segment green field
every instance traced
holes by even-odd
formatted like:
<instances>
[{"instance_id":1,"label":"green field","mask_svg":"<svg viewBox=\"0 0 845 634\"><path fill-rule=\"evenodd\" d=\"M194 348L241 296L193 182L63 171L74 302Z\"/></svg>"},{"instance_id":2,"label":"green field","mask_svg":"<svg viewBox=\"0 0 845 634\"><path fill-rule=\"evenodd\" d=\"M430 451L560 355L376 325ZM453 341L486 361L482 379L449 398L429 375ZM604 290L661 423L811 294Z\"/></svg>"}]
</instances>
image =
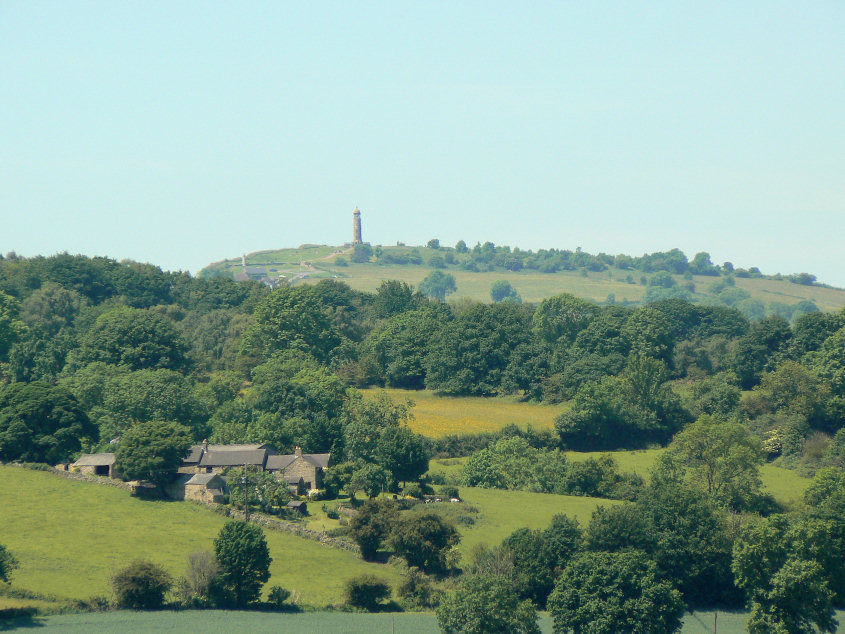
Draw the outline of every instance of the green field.
<instances>
[{"instance_id":1,"label":"green field","mask_svg":"<svg viewBox=\"0 0 845 634\"><path fill-rule=\"evenodd\" d=\"M583 525L587 524L593 512L598 506L621 504L621 502L604 499L561 495L469 487L460 487L460 494L465 504L477 507L480 511L473 526L458 525L462 538L459 549L463 555L467 555L476 544L485 543L490 546L498 545L502 540L519 528L526 527L533 529L546 528L554 515L562 513L575 518Z\"/></svg>"},{"instance_id":2,"label":"green field","mask_svg":"<svg viewBox=\"0 0 845 634\"><path fill-rule=\"evenodd\" d=\"M200 631L211 633L257 633L294 632L328 634L425 634L439 632L435 617L432 613L355 614L332 612L294 614L212 611L185 611L181 612L120 612L61 615L14 621L9 624L11 629L16 627L84 634L94 631L106 631L115 633ZM714 630L714 612L696 612L685 615L681 634L711 634ZM716 619L717 631L723 634L739 634L745 631L746 614L719 612ZM539 623L544 634L552 633L552 623L548 614L542 614ZM845 623L845 611L839 611L835 614L840 623Z\"/></svg>"},{"instance_id":3,"label":"green field","mask_svg":"<svg viewBox=\"0 0 845 634\"><path fill-rule=\"evenodd\" d=\"M394 401L401 402L411 400L416 404L412 410L415 418L408 424L413 431L430 437L440 437L451 434L472 434L497 431L509 424L516 424L523 429L530 426L540 429L553 427L555 418L568 409L568 404L555 405L521 402L514 397L487 398L483 397L456 397L440 396L429 390L415 391L411 390L391 389L381 390L363 390L364 394L371 396L385 391Z\"/></svg>"},{"instance_id":4,"label":"green field","mask_svg":"<svg viewBox=\"0 0 845 634\"><path fill-rule=\"evenodd\" d=\"M13 586L43 594L64 598L86 599L94 595L109 596L109 575L136 557L146 557L164 566L174 575L183 574L188 553L213 547L213 541L226 519L204 507L186 502L142 501L119 489L65 479L52 474L11 467L0 467L0 541L14 553L22 565L13 575ZM283 532L265 530L272 558L271 579L266 587L280 585L293 591L301 604L320 606L341 603L343 583L352 576L370 572L396 584L399 572L393 567L367 563L352 553L324 546L314 541Z\"/></svg>"},{"instance_id":5,"label":"green field","mask_svg":"<svg viewBox=\"0 0 845 634\"><path fill-rule=\"evenodd\" d=\"M446 270L456 278L457 291L450 299L466 298L489 303L491 283L500 280L508 280L526 302L538 302L547 297L564 292L603 303L613 293L617 302L641 302L645 294L645 287L639 282L643 272L612 269L600 272L563 271L555 273L543 273L527 270L519 271L471 272L452 266ZM285 275L290 279L302 273L308 276L302 281L313 282L326 278L339 278L353 288L371 292L376 290L382 281L392 279L401 280L416 286L432 271L428 265L408 265L350 264L345 267L334 266L334 260L345 248L321 245L288 249L268 250L247 254L247 266L264 266L272 276ZM818 286L803 286L784 280L737 278L736 285L767 305L771 302L794 304L804 299L813 300L822 311L837 310L845 306L845 290ZM242 271L240 256L211 264L202 271L234 275ZM693 275L697 296L702 298L709 285L720 278ZM419 247L418 251L426 264L432 256L443 252ZM384 251L407 254L413 248L385 246ZM682 284L689 281L675 275L676 280ZM635 280L634 285L626 281L629 274ZM311 263L300 268L300 262Z\"/></svg>"},{"instance_id":6,"label":"green field","mask_svg":"<svg viewBox=\"0 0 845 634\"><path fill-rule=\"evenodd\" d=\"M796 471L765 463L761 468L760 473L764 491L771 494L779 503L789 508L801 503L803 495L811 480L798 474ZM582 461L591 457L597 458L603 455L610 455L616 462L621 472L633 472L647 479L651 468L663 449L609 452L566 452L567 459L574 461ZM451 482L459 480L466 457L431 460L429 474L441 474ZM483 489L467 489L461 491L492 491ZM546 497L547 494L526 494ZM571 499L567 496L559 496Z\"/></svg>"}]
</instances>

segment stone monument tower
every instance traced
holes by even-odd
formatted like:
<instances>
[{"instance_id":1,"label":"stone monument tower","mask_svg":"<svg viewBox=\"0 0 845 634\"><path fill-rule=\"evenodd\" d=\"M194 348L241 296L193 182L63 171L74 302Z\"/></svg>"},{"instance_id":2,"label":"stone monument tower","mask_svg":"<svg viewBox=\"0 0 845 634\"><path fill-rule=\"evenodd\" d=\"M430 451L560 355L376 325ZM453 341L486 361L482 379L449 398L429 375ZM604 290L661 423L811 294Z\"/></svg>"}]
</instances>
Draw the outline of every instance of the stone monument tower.
<instances>
[{"instance_id":1,"label":"stone monument tower","mask_svg":"<svg viewBox=\"0 0 845 634\"><path fill-rule=\"evenodd\" d=\"M356 208L353 213L353 238L352 245L362 244L361 216L361 213L357 207Z\"/></svg>"}]
</instances>

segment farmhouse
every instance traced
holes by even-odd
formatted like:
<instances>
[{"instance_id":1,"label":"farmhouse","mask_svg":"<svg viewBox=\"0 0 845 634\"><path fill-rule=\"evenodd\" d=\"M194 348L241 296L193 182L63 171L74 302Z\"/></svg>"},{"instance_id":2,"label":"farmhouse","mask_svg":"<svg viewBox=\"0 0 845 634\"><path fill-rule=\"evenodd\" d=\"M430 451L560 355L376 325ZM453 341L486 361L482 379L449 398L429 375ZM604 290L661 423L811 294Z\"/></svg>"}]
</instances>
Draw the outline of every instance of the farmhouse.
<instances>
[{"instance_id":1,"label":"farmhouse","mask_svg":"<svg viewBox=\"0 0 845 634\"><path fill-rule=\"evenodd\" d=\"M112 478L116 478L115 469L115 453L98 453L96 454L84 454L75 462L71 465L71 470L80 472L87 475L106 476Z\"/></svg>"},{"instance_id":2,"label":"farmhouse","mask_svg":"<svg viewBox=\"0 0 845 634\"><path fill-rule=\"evenodd\" d=\"M228 468L248 466L255 470L272 472L278 480L284 480L291 486L296 488L313 489L322 488L324 471L330 464L331 454L303 454L301 447L296 447L294 454L279 455L274 448L266 444L244 444L222 445L209 444L207 440L201 444L192 446L178 470L180 474L190 475L197 474L223 474Z\"/></svg>"},{"instance_id":3,"label":"farmhouse","mask_svg":"<svg viewBox=\"0 0 845 634\"><path fill-rule=\"evenodd\" d=\"M264 470L268 457L277 453L275 449L265 444L247 444L217 445L209 444L206 439L202 444L192 446L177 472L185 474L200 473L222 474L227 468L249 466L258 470Z\"/></svg>"},{"instance_id":4,"label":"farmhouse","mask_svg":"<svg viewBox=\"0 0 845 634\"><path fill-rule=\"evenodd\" d=\"M306 489L318 489L322 487L324 471L329 465L331 454L303 454L301 447L295 447L295 454L281 455L272 455L267 458L266 470L275 474L277 478L286 480L289 485L298 485L299 481L303 481Z\"/></svg>"}]
</instances>

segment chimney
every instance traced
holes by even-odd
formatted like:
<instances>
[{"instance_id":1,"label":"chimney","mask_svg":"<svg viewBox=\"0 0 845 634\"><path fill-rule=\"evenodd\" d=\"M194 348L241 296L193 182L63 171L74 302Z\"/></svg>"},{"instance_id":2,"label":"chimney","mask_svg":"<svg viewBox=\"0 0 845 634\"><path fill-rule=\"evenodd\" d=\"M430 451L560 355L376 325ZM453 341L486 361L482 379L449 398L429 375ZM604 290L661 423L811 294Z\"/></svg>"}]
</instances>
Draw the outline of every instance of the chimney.
<instances>
[{"instance_id":1,"label":"chimney","mask_svg":"<svg viewBox=\"0 0 845 634\"><path fill-rule=\"evenodd\" d=\"M203 453L207 453L209 448L209 441L205 438L202 443L202 451Z\"/></svg>"},{"instance_id":2,"label":"chimney","mask_svg":"<svg viewBox=\"0 0 845 634\"><path fill-rule=\"evenodd\" d=\"M295 456L296 458L300 458L302 455L302 451L301 447L297 446L295 448Z\"/></svg>"}]
</instances>

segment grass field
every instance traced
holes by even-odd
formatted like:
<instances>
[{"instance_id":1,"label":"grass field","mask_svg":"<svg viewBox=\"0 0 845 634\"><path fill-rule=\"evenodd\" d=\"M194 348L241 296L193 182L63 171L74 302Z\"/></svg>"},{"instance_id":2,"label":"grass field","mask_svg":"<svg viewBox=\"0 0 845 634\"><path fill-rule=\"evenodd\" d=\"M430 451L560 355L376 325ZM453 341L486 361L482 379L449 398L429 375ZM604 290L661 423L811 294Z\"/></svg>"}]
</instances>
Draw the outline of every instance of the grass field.
<instances>
[{"instance_id":1,"label":"grass field","mask_svg":"<svg viewBox=\"0 0 845 634\"><path fill-rule=\"evenodd\" d=\"M186 502L141 501L120 489L64 479L52 474L0 466L0 539L18 558L21 565L12 578L14 586L56 597L85 599L93 595L109 595L109 575L136 557L147 557L164 566L174 575L183 574L188 552L213 548L213 540L226 520L206 508ZM353 576L369 572L385 578L394 585L399 576L395 568L366 563L352 553L331 548L288 533L265 530L272 558L271 579L266 587L280 585L295 592L303 604L321 606L341 603L343 583Z\"/></svg>"},{"instance_id":2,"label":"grass field","mask_svg":"<svg viewBox=\"0 0 845 634\"><path fill-rule=\"evenodd\" d=\"M595 498L515 491L508 491L467 487L460 487L460 494L465 503L477 507L481 512L475 516L476 522L471 526L459 526L462 538L459 549L465 557L477 543L485 543L491 546L497 545L506 537L518 528L527 527L533 529L546 528L555 514L562 513L575 518L584 526L588 522L593 512L598 506L620 504L621 502Z\"/></svg>"},{"instance_id":3,"label":"grass field","mask_svg":"<svg viewBox=\"0 0 845 634\"><path fill-rule=\"evenodd\" d=\"M513 422L523 429L530 426L540 429L553 427L555 418L568 408L568 404L554 405L520 402L516 398L504 397L491 398L477 397L455 397L439 396L428 390L416 391L410 390L388 389L386 390L364 390L365 396L385 392L395 401L403 402L409 399L415 403L413 410L414 418L409 425L413 431L430 437L440 437L451 434L472 434L496 431Z\"/></svg>"},{"instance_id":4,"label":"grass field","mask_svg":"<svg viewBox=\"0 0 845 634\"><path fill-rule=\"evenodd\" d=\"M641 302L645 294L645 287L639 282L643 272L612 269L600 272L563 271L551 274L527 270L519 271L473 272L450 266L447 271L455 277L458 291L449 298L468 298L489 303L491 283L500 280L508 280L527 302L538 302L547 297L564 292L601 302L605 301L609 294L613 294L617 302ZM270 250L247 254L247 265L267 267L273 275L284 274L292 277L300 272L299 261L312 262L306 283L328 277L338 277L355 289L373 292L383 280L397 279L416 286L432 269L427 265L381 265L369 263L338 267L333 264L335 254L344 248L322 245L303 248ZM763 303L778 302L794 304L804 299L813 300L822 311L837 310L845 305L845 290L815 286L804 286L781 280L738 278L735 284ZM234 274L241 271L241 259L237 257L211 264L205 270ZM700 296L717 278L694 275L692 280ZM418 251L426 264L432 256L442 252L419 247ZM398 247L386 246L385 251L400 253L411 251L412 247ZM625 280L630 274L636 283L632 284ZM674 276L679 283L688 282L679 276Z\"/></svg>"},{"instance_id":5,"label":"grass field","mask_svg":"<svg viewBox=\"0 0 845 634\"><path fill-rule=\"evenodd\" d=\"M184 611L180 612L120 612L61 615L14 621L9 629L16 627L84 634L94 631L108 631L116 634L140 632L170 632L199 631L211 633L260 633L291 632L330 634L426 634L439 632L433 613L361 614L322 612L295 614L280 614L215 611ZM685 615L680 634L711 634L714 630L714 612L696 612ZM741 634L748 614L719 612L716 621L718 633L726 634ZM547 614L542 614L539 623L544 634L552 633L552 620ZM835 614L840 624L845 623L845 610Z\"/></svg>"},{"instance_id":6,"label":"grass field","mask_svg":"<svg viewBox=\"0 0 845 634\"><path fill-rule=\"evenodd\" d=\"M789 508L801 503L803 495L811 480L798 474L797 472L770 464L766 464L761 467L760 473L764 491L771 494L781 504ZM606 454L612 456L622 472L633 472L647 479L651 468L663 449L609 452L566 452L567 458L573 461L582 461L592 457L596 458ZM451 482L459 479L466 458L448 458L450 459L431 460L429 474L441 474ZM530 494L535 495L547 496L545 494ZM477 489L465 489L468 491ZM488 491L482 489L477 491Z\"/></svg>"}]
</instances>

